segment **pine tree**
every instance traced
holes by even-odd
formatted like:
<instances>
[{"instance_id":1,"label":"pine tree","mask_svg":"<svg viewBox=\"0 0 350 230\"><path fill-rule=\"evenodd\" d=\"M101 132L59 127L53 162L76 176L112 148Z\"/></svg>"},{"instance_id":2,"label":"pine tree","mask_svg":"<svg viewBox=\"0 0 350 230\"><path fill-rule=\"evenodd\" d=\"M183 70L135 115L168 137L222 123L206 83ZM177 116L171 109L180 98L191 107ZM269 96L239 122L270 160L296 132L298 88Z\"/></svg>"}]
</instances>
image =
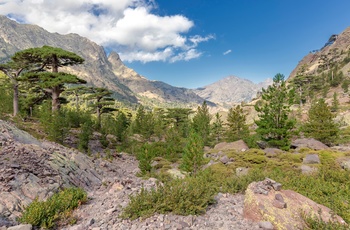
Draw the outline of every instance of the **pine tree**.
<instances>
[{"instance_id":1,"label":"pine tree","mask_svg":"<svg viewBox=\"0 0 350 230\"><path fill-rule=\"evenodd\" d=\"M16 53L12 58L13 61L16 62L20 60L26 60L31 63L34 67L29 70L21 77L21 80L24 80L40 86L43 90L51 95L52 103L52 110L55 111L60 109L60 95L65 89L64 84L83 84L87 82L79 78L75 75L58 71L60 67L76 65L84 63L84 59L74 53L59 48L47 46L44 46L40 48L32 48L21 51Z\"/></svg>"},{"instance_id":2,"label":"pine tree","mask_svg":"<svg viewBox=\"0 0 350 230\"><path fill-rule=\"evenodd\" d=\"M192 127L194 130L196 132L201 136L203 141L205 145L208 144L209 137L210 133L210 126L211 118L208 107L206 102L205 100L201 106L198 106L197 111L194 117L193 116Z\"/></svg>"},{"instance_id":3,"label":"pine tree","mask_svg":"<svg viewBox=\"0 0 350 230\"><path fill-rule=\"evenodd\" d=\"M313 102L309 110L308 115L308 120L304 126L303 130L306 136L314 138L322 142L327 145L332 145L336 140L339 134L339 126L335 123L334 119L335 115L331 111L330 107L326 104L325 100L321 98L321 99Z\"/></svg>"},{"instance_id":4,"label":"pine tree","mask_svg":"<svg viewBox=\"0 0 350 230\"><path fill-rule=\"evenodd\" d=\"M212 126L212 134L213 138L215 141L215 143L219 143L223 135L223 121L221 119L221 115L218 113L216 113L215 116Z\"/></svg>"},{"instance_id":5,"label":"pine tree","mask_svg":"<svg viewBox=\"0 0 350 230\"><path fill-rule=\"evenodd\" d=\"M204 146L203 141L200 135L193 130L191 130L187 143L184 150L182 159L181 168L188 172L193 176L197 176L196 175L200 169L204 162L203 150Z\"/></svg>"},{"instance_id":6,"label":"pine tree","mask_svg":"<svg viewBox=\"0 0 350 230\"><path fill-rule=\"evenodd\" d=\"M101 115L105 113L109 113L117 110L115 109L117 108L110 107L115 104L114 103L115 99L111 98L112 92L107 89L103 88L91 87L88 89L90 90L89 95L86 99L91 99L95 101L89 106L92 107L96 109L97 121L98 128L101 128Z\"/></svg>"},{"instance_id":7,"label":"pine tree","mask_svg":"<svg viewBox=\"0 0 350 230\"><path fill-rule=\"evenodd\" d=\"M332 103L331 106L331 112L337 112L339 108L339 103L338 96L336 92L334 92L333 97Z\"/></svg>"},{"instance_id":8,"label":"pine tree","mask_svg":"<svg viewBox=\"0 0 350 230\"><path fill-rule=\"evenodd\" d=\"M227 121L228 129L226 133L226 137L228 141L234 141L238 140L243 139L249 134L248 126L246 124L246 114L243 110L243 109L244 108L239 105L235 106L237 107L231 108L230 109L228 115Z\"/></svg>"},{"instance_id":9,"label":"pine tree","mask_svg":"<svg viewBox=\"0 0 350 230\"><path fill-rule=\"evenodd\" d=\"M266 141L269 145L274 147L278 147L282 149L289 149L290 143L291 132L295 125L295 120L289 118L290 107L293 102L294 98L293 91L291 91L287 88L286 83L282 74L276 74L273 80L273 85L268 87L267 90L263 89L262 98L260 102L255 105L255 108L258 113L259 120L255 121L258 127L256 131L261 136L262 140Z\"/></svg>"}]
</instances>

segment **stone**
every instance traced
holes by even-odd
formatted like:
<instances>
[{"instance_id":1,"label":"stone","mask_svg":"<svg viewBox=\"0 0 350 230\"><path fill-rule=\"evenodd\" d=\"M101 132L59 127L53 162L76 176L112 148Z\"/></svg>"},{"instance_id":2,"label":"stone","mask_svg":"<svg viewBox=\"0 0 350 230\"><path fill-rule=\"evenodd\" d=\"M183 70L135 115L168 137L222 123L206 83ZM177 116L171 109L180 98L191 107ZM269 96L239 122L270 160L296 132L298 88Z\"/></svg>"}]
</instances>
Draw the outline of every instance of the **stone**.
<instances>
[{"instance_id":1,"label":"stone","mask_svg":"<svg viewBox=\"0 0 350 230\"><path fill-rule=\"evenodd\" d=\"M216 145L215 144L214 150L223 151L230 150L234 150L238 152L243 152L249 149L248 145L242 140L237 140L239 141L232 142L226 143L228 142L223 142Z\"/></svg>"},{"instance_id":2,"label":"stone","mask_svg":"<svg viewBox=\"0 0 350 230\"><path fill-rule=\"evenodd\" d=\"M32 230L32 225L28 224L23 224L21 225L13 226L8 228L7 230Z\"/></svg>"},{"instance_id":3,"label":"stone","mask_svg":"<svg viewBox=\"0 0 350 230\"><path fill-rule=\"evenodd\" d=\"M301 139L297 139L291 142L291 148L297 149L298 148L308 148L314 150L320 150L329 149L329 147L321 142L312 138L299 138Z\"/></svg>"},{"instance_id":4,"label":"stone","mask_svg":"<svg viewBox=\"0 0 350 230\"><path fill-rule=\"evenodd\" d=\"M221 163L226 164L230 162L230 160L226 155L222 157L221 156L220 161Z\"/></svg>"},{"instance_id":5,"label":"stone","mask_svg":"<svg viewBox=\"0 0 350 230\"><path fill-rule=\"evenodd\" d=\"M322 205L318 204L310 199L296 192L289 190L282 190L277 192L272 188L267 195L260 194L253 192L261 185L265 184L262 182L253 182L248 187L245 193L244 208L244 217L250 220L258 222L261 221L270 221L274 226L278 226L278 229L286 230L289 229L303 229L303 220L300 213L307 213L313 216L319 216L324 222L335 221L345 225L345 222L340 216L334 215L334 212L330 209ZM289 205L283 206L282 202L276 199L276 194L279 194L283 197L284 203Z\"/></svg>"},{"instance_id":6,"label":"stone","mask_svg":"<svg viewBox=\"0 0 350 230\"><path fill-rule=\"evenodd\" d=\"M236 176L240 177L241 176L247 175L249 172L249 168L242 167L238 167L237 169L236 167Z\"/></svg>"},{"instance_id":7,"label":"stone","mask_svg":"<svg viewBox=\"0 0 350 230\"><path fill-rule=\"evenodd\" d=\"M305 158L303 158L303 164L320 164L321 162L319 157L318 154L307 154Z\"/></svg>"},{"instance_id":8,"label":"stone","mask_svg":"<svg viewBox=\"0 0 350 230\"><path fill-rule=\"evenodd\" d=\"M177 178L181 179L185 178L185 176L179 169L173 168L172 169L168 169L167 171L173 178Z\"/></svg>"},{"instance_id":9,"label":"stone","mask_svg":"<svg viewBox=\"0 0 350 230\"><path fill-rule=\"evenodd\" d=\"M272 205L277 208L282 209L287 207L286 203L282 201L278 200L274 199L276 200L273 200Z\"/></svg>"},{"instance_id":10,"label":"stone","mask_svg":"<svg viewBox=\"0 0 350 230\"><path fill-rule=\"evenodd\" d=\"M302 174L311 174L318 171L317 168L306 165L301 165L300 170L301 168Z\"/></svg>"},{"instance_id":11,"label":"stone","mask_svg":"<svg viewBox=\"0 0 350 230\"><path fill-rule=\"evenodd\" d=\"M256 144L257 144L259 148L263 149L267 148L268 144L267 142L263 141L257 141Z\"/></svg>"},{"instance_id":12,"label":"stone","mask_svg":"<svg viewBox=\"0 0 350 230\"><path fill-rule=\"evenodd\" d=\"M260 221L258 224L261 229L266 230L274 230L274 227L271 222L267 221Z\"/></svg>"},{"instance_id":13,"label":"stone","mask_svg":"<svg viewBox=\"0 0 350 230\"><path fill-rule=\"evenodd\" d=\"M275 148L265 148L264 151L266 156L270 158L273 157L274 157L279 154L282 153L283 153L283 151L279 149Z\"/></svg>"},{"instance_id":14,"label":"stone","mask_svg":"<svg viewBox=\"0 0 350 230\"><path fill-rule=\"evenodd\" d=\"M340 159L339 162L340 160L340 165L343 169L348 170L350 171L350 159Z\"/></svg>"}]
</instances>

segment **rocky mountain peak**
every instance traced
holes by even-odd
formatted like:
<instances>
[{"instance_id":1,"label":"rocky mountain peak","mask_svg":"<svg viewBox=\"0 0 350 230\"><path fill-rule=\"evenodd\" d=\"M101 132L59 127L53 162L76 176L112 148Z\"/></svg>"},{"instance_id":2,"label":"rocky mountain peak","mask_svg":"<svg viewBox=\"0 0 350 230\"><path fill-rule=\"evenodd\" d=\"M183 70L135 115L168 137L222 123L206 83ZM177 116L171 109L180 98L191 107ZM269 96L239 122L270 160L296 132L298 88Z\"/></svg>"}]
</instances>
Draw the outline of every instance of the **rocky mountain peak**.
<instances>
[{"instance_id":1,"label":"rocky mountain peak","mask_svg":"<svg viewBox=\"0 0 350 230\"><path fill-rule=\"evenodd\" d=\"M266 87L271 84L271 80L267 80L263 83L256 84L249 80L240 78L236 76L229 76L211 84L204 87L198 88L195 91L199 96L209 101L230 107L235 103L239 103L243 101L247 102L252 100L256 95L261 88Z\"/></svg>"}]
</instances>

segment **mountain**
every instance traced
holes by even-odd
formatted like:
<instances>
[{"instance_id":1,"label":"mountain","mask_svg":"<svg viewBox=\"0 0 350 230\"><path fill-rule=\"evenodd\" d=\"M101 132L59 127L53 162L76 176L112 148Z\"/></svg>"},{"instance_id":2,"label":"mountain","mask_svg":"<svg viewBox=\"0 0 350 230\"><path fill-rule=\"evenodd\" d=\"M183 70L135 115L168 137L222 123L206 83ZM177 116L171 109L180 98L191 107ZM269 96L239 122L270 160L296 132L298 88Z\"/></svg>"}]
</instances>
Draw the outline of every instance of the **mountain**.
<instances>
[{"instance_id":1,"label":"mountain","mask_svg":"<svg viewBox=\"0 0 350 230\"><path fill-rule=\"evenodd\" d=\"M337 65L340 71L347 75L350 68L350 26L343 31L343 32L338 35L335 34L330 37L323 47L317 50L313 50L302 59L291 73L288 79L289 81L299 74L308 75L319 75L323 72L326 72Z\"/></svg>"},{"instance_id":2,"label":"mountain","mask_svg":"<svg viewBox=\"0 0 350 230\"><path fill-rule=\"evenodd\" d=\"M262 88L266 88L268 85L272 84L272 80L268 79L264 82L256 84L249 80L240 78L235 76L229 76L214 83L200 88L195 89L195 93L206 100L226 106L233 106L231 104L243 102L241 101L247 102L251 101Z\"/></svg>"},{"instance_id":3,"label":"mountain","mask_svg":"<svg viewBox=\"0 0 350 230\"><path fill-rule=\"evenodd\" d=\"M77 66L69 67L69 72L75 74L84 79L91 85L108 88L114 92L116 97L122 100L125 100L132 103L136 103L137 99L131 90L120 83L118 78L114 75L107 57L103 48L95 43L87 39L76 34L63 35L56 33L50 33L38 26L32 25L20 24L4 16L0 16L0 45L1 49L0 54L0 62L5 62L16 52L24 49L46 45L57 47L76 53L85 59L84 64Z\"/></svg>"},{"instance_id":4,"label":"mountain","mask_svg":"<svg viewBox=\"0 0 350 230\"><path fill-rule=\"evenodd\" d=\"M175 87L160 81L151 81L140 75L132 69L125 66L122 62L117 53L111 52L108 59L111 64L113 72L118 78L122 84L126 85L129 88L135 93L136 93L144 104L155 105L171 105L175 106L178 105L182 105L201 104L204 100L199 96L195 94L192 90L185 88Z\"/></svg>"},{"instance_id":5,"label":"mountain","mask_svg":"<svg viewBox=\"0 0 350 230\"><path fill-rule=\"evenodd\" d=\"M106 88L114 92L114 97L129 103L136 103L141 102L151 106L158 105L164 106L171 105L183 106L202 103L204 100L197 95L192 90L172 86L160 81L151 81L141 76L131 69L124 65L117 53L113 52L107 57L104 48L91 41L84 37L74 34L63 35L56 33L51 33L36 25L21 24L0 15L0 63L5 62L16 52L24 49L46 45L57 47L76 53L85 59L84 64L77 66L66 68L69 72L74 74L87 81L89 85Z\"/></svg>"}]
</instances>

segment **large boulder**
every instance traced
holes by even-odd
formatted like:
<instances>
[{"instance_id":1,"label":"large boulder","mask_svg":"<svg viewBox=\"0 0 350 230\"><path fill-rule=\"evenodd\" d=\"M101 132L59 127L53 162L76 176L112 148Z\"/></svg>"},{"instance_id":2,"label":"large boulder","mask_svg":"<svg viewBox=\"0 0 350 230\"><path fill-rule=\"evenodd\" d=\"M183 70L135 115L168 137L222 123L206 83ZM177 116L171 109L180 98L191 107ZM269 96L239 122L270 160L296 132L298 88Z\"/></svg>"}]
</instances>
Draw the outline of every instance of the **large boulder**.
<instances>
[{"instance_id":1,"label":"large boulder","mask_svg":"<svg viewBox=\"0 0 350 230\"><path fill-rule=\"evenodd\" d=\"M319 157L318 154L307 154L303 159L303 163L306 164L320 164L321 162Z\"/></svg>"},{"instance_id":2,"label":"large boulder","mask_svg":"<svg viewBox=\"0 0 350 230\"><path fill-rule=\"evenodd\" d=\"M214 150L223 151L230 150L234 150L238 152L243 152L249 149L248 145L242 140L237 140L239 141L232 142L226 143L228 142L222 142L215 145Z\"/></svg>"},{"instance_id":3,"label":"large boulder","mask_svg":"<svg viewBox=\"0 0 350 230\"><path fill-rule=\"evenodd\" d=\"M291 147L295 149L300 148L307 148L315 150L320 150L329 149L329 147L323 143L315 139L311 138L299 138L301 139L297 139L293 141L292 140Z\"/></svg>"},{"instance_id":4,"label":"large boulder","mask_svg":"<svg viewBox=\"0 0 350 230\"><path fill-rule=\"evenodd\" d=\"M340 165L343 169L348 170L350 171L350 158L346 158L348 157L344 158L339 158L338 161Z\"/></svg>"},{"instance_id":5,"label":"large boulder","mask_svg":"<svg viewBox=\"0 0 350 230\"><path fill-rule=\"evenodd\" d=\"M320 217L324 222L334 221L345 224L345 221L340 217L336 215L328 208L315 202L308 198L296 192L289 190L282 190L281 187L275 185L281 185L267 178L265 181L255 182L251 183L248 187L245 194L244 209L244 217L257 222L260 221L268 221L272 223L276 229L284 229L288 230L297 229L303 229L303 221L301 215L302 212L315 217Z\"/></svg>"}]
</instances>

